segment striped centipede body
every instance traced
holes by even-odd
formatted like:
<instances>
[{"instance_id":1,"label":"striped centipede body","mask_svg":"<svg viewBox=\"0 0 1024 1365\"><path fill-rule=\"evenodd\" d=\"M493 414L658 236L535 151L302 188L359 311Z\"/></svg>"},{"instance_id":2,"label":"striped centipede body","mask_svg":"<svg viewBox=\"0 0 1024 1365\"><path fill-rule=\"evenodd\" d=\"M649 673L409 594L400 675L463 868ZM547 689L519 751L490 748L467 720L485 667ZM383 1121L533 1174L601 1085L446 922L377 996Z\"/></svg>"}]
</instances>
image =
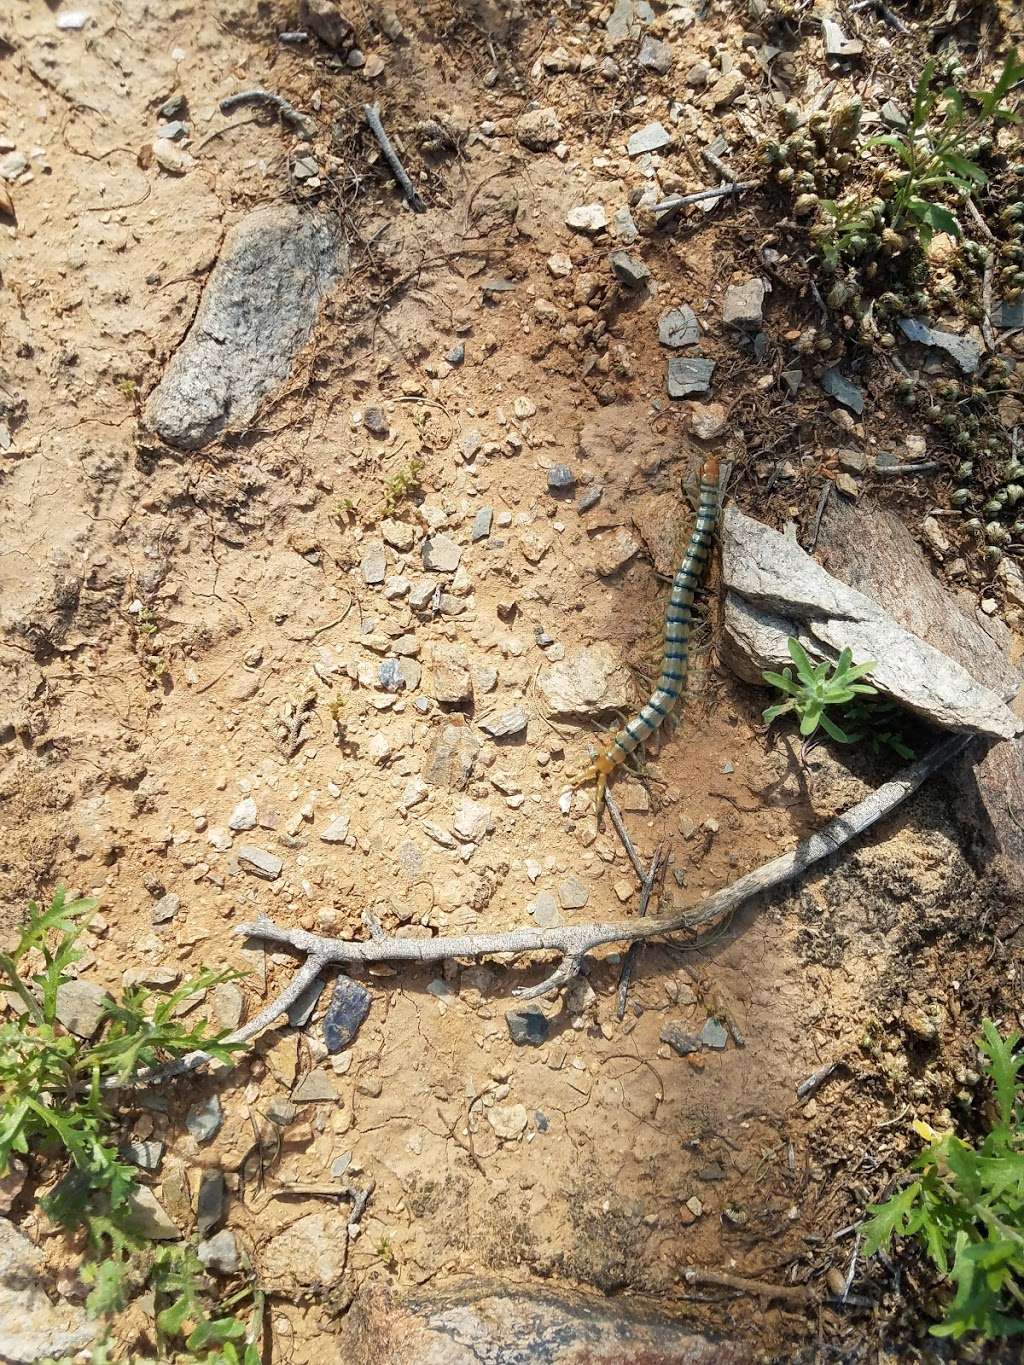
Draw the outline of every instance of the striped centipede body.
<instances>
[{"instance_id":1,"label":"striped centipede body","mask_svg":"<svg viewBox=\"0 0 1024 1365\"><path fill-rule=\"evenodd\" d=\"M583 780L596 777L598 811L602 808L608 778L620 764L655 732L678 706L685 691L689 664L689 643L694 595L709 560L719 504L719 467L717 458L711 456L701 468L699 500L696 522L682 563L674 579L665 620L663 664L657 686L638 714L623 727L587 770Z\"/></svg>"}]
</instances>

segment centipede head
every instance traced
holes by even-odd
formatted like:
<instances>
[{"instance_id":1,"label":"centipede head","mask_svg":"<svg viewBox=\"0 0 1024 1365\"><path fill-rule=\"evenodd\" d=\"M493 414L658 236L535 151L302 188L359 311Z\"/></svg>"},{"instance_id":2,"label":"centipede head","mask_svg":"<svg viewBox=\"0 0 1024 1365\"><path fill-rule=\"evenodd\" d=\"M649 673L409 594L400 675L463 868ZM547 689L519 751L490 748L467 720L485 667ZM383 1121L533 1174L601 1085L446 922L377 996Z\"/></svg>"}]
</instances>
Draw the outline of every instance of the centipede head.
<instances>
[{"instance_id":1,"label":"centipede head","mask_svg":"<svg viewBox=\"0 0 1024 1365\"><path fill-rule=\"evenodd\" d=\"M707 457L702 466L700 472L700 477L702 481L717 484L720 477L720 467L719 460L717 455L712 454Z\"/></svg>"}]
</instances>

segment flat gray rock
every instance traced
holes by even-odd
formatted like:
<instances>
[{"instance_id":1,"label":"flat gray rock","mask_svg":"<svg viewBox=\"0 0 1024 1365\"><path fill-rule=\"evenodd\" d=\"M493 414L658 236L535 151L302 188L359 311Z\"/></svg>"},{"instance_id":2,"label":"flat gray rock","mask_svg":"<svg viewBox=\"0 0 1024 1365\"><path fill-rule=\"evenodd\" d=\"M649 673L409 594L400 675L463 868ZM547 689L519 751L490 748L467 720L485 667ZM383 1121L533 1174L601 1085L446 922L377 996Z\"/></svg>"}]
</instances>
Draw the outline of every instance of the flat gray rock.
<instances>
[{"instance_id":1,"label":"flat gray rock","mask_svg":"<svg viewBox=\"0 0 1024 1365\"><path fill-rule=\"evenodd\" d=\"M708 393L715 365L714 361L704 358L674 357L669 358L667 370L667 390L670 398L679 399Z\"/></svg>"},{"instance_id":2,"label":"flat gray rock","mask_svg":"<svg viewBox=\"0 0 1024 1365\"><path fill-rule=\"evenodd\" d=\"M191 1136L199 1143L207 1142L216 1135L223 1123L223 1112L218 1095L212 1095L189 1110L185 1118L185 1125Z\"/></svg>"},{"instance_id":3,"label":"flat gray rock","mask_svg":"<svg viewBox=\"0 0 1024 1365\"><path fill-rule=\"evenodd\" d=\"M317 317L321 300L335 278L348 267L345 241L318 216L292 205L280 205L256 210L231 230L206 288L194 322L146 405L146 422L167 443L185 449L199 449L230 426L246 425L253 418L262 399L288 376L297 353L307 342Z\"/></svg>"},{"instance_id":4,"label":"flat gray rock","mask_svg":"<svg viewBox=\"0 0 1024 1365\"><path fill-rule=\"evenodd\" d=\"M900 320L899 326L908 340L946 351L965 374L972 374L977 370L983 351L982 346L969 338L931 327L917 319L904 318Z\"/></svg>"},{"instance_id":5,"label":"flat gray rock","mask_svg":"<svg viewBox=\"0 0 1024 1365\"><path fill-rule=\"evenodd\" d=\"M701 335L699 323L693 310L687 305L668 310L660 317L658 325L659 342L664 346L671 348L678 348L698 344Z\"/></svg>"},{"instance_id":6,"label":"flat gray rock","mask_svg":"<svg viewBox=\"0 0 1024 1365\"><path fill-rule=\"evenodd\" d=\"M150 1240L179 1240L182 1234L166 1210L148 1186L139 1185L128 1195L127 1202L129 1227L137 1236Z\"/></svg>"},{"instance_id":7,"label":"flat gray rock","mask_svg":"<svg viewBox=\"0 0 1024 1365\"><path fill-rule=\"evenodd\" d=\"M862 415L864 408L864 397L862 391L832 366L825 371L821 383L821 389L857 415Z\"/></svg>"},{"instance_id":8,"label":"flat gray rock","mask_svg":"<svg viewBox=\"0 0 1024 1365\"><path fill-rule=\"evenodd\" d=\"M279 876L283 868L283 862L278 856L254 845L243 845L237 851L238 864L246 871L265 880L273 881Z\"/></svg>"},{"instance_id":9,"label":"flat gray rock","mask_svg":"<svg viewBox=\"0 0 1024 1365\"><path fill-rule=\"evenodd\" d=\"M627 140L627 152L630 158L661 150L670 145L672 141L671 136L660 122L655 121L631 134Z\"/></svg>"},{"instance_id":10,"label":"flat gray rock","mask_svg":"<svg viewBox=\"0 0 1024 1365\"><path fill-rule=\"evenodd\" d=\"M753 1356L749 1343L700 1331L692 1322L657 1310L652 1302L598 1293L580 1293L543 1284L465 1278L449 1289L426 1283L403 1300L395 1293L359 1293L350 1311L338 1321L337 1358L349 1365L379 1365L386 1353L391 1365L476 1365L484 1360L493 1365L612 1365L642 1361L649 1365L748 1365ZM623 1270L635 1262L634 1242L620 1247L610 1238L611 1252ZM381 1350L381 1343L399 1342L401 1354Z\"/></svg>"},{"instance_id":11,"label":"flat gray rock","mask_svg":"<svg viewBox=\"0 0 1024 1365\"><path fill-rule=\"evenodd\" d=\"M527 714L522 707L517 706L499 714L488 717L480 721L480 728L493 738L502 738L512 736L522 732L526 729L528 722Z\"/></svg>"},{"instance_id":12,"label":"flat gray rock","mask_svg":"<svg viewBox=\"0 0 1024 1365\"><path fill-rule=\"evenodd\" d=\"M723 321L726 325L753 329L759 327L762 321L764 299L771 286L765 281L754 276L744 281L730 286L726 291L723 307Z\"/></svg>"},{"instance_id":13,"label":"flat gray rock","mask_svg":"<svg viewBox=\"0 0 1024 1365\"><path fill-rule=\"evenodd\" d=\"M822 522L823 563L828 570L850 586L874 598L900 625L944 652L963 666L973 677L1006 698L1014 696L1022 684L1021 668L1010 663L1012 638L1000 620L980 614L972 588L949 590L934 576L927 557L897 515L865 500L856 505L832 498ZM983 737L972 743L950 773L959 818L970 833L973 864L1004 884L1009 904L1024 905L1024 832L1018 814L1024 807L1024 738L993 744Z\"/></svg>"},{"instance_id":14,"label":"flat gray rock","mask_svg":"<svg viewBox=\"0 0 1024 1365\"><path fill-rule=\"evenodd\" d=\"M104 1007L109 998L106 992L97 985L83 980L73 980L67 982L58 989L56 1005L56 1018L69 1032L82 1039L91 1039L98 1029L104 1014Z\"/></svg>"},{"instance_id":15,"label":"flat gray rock","mask_svg":"<svg viewBox=\"0 0 1024 1365\"><path fill-rule=\"evenodd\" d=\"M545 701L549 716L593 715L629 709L633 703L633 690L629 674L615 651L603 640L574 652L565 659L543 666L537 674L537 687Z\"/></svg>"},{"instance_id":16,"label":"flat gray rock","mask_svg":"<svg viewBox=\"0 0 1024 1365\"><path fill-rule=\"evenodd\" d=\"M1002 300L994 306L992 318L994 325L1002 329L1013 329L1024 327L1024 296L1014 302Z\"/></svg>"},{"instance_id":17,"label":"flat gray rock","mask_svg":"<svg viewBox=\"0 0 1024 1365\"><path fill-rule=\"evenodd\" d=\"M43 1285L53 1277L45 1273L43 1253L6 1219L0 1219L0 1360L27 1365L45 1358L69 1356L87 1346L102 1333L101 1323L89 1321L84 1309L58 1298L52 1304Z\"/></svg>"},{"instance_id":18,"label":"flat gray rock","mask_svg":"<svg viewBox=\"0 0 1024 1365\"><path fill-rule=\"evenodd\" d=\"M241 1261L235 1233L229 1229L224 1229L208 1239L200 1242L197 1248L197 1256L205 1268L219 1274L228 1275L235 1273L239 1269Z\"/></svg>"},{"instance_id":19,"label":"flat gray rock","mask_svg":"<svg viewBox=\"0 0 1024 1365\"><path fill-rule=\"evenodd\" d=\"M616 0L613 10L606 23L606 30L613 37L635 36L641 28L651 25L655 19L654 12L646 0Z\"/></svg>"},{"instance_id":20,"label":"flat gray rock","mask_svg":"<svg viewBox=\"0 0 1024 1365\"><path fill-rule=\"evenodd\" d=\"M814 660L836 658L843 648L851 648L855 661L876 660L870 681L879 691L935 725L952 730L1008 738L1018 733L1022 725L996 692L974 679L962 666L906 629L870 598L834 578L792 540L730 507L724 514L722 526L723 579L727 592L724 617L723 653L727 663L745 682L760 683L764 669L778 670L790 663L786 638L796 635Z\"/></svg>"},{"instance_id":21,"label":"flat gray rock","mask_svg":"<svg viewBox=\"0 0 1024 1365\"><path fill-rule=\"evenodd\" d=\"M626 252L621 249L611 253L610 261L613 272L617 280L629 289L638 290L647 284L651 278L649 269L641 262L632 257Z\"/></svg>"}]
</instances>

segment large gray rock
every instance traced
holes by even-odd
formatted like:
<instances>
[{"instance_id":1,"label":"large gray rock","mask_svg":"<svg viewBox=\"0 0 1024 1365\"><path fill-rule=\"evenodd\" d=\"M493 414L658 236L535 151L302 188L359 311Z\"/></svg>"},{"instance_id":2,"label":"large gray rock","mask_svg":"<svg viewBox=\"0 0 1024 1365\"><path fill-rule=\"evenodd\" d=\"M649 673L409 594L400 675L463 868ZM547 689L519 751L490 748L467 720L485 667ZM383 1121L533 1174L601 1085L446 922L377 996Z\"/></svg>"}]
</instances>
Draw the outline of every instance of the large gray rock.
<instances>
[{"instance_id":1,"label":"large gray rock","mask_svg":"<svg viewBox=\"0 0 1024 1365\"><path fill-rule=\"evenodd\" d=\"M295 356L310 336L324 292L348 264L345 244L338 232L317 216L290 204L256 210L230 231L205 291L195 321L146 405L146 419L149 427L170 445L197 450L231 425L243 425L251 420L264 396L288 376Z\"/></svg>"},{"instance_id":2,"label":"large gray rock","mask_svg":"<svg viewBox=\"0 0 1024 1365\"><path fill-rule=\"evenodd\" d=\"M100 1332L100 1325L89 1321L83 1308L58 1300L52 1304L43 1287L43 1254L7 1220L0 1219L0 1361L23 1365L50 1357L59 1357L73 1353L90 1344Z\"/></svg>"},{"instance_id":3,"label":"large gray rock","mask_svg":"<svg viewBox=\"0 0 1024 1365\"><path fill-rule=\"evenodd\" d=\"M1013 695L1021 685L1021 672L1009 662L1013 638L998 619L984 616L977 610L974 594L967 589L953 595L935 577L923 552L894 513L881 510L867 499L855 504L832 498L822 524L823 557L826 568L849 585L871 596L908 630L949 655L977 679L996 689L1004 697ZM1018 814L1024 807L1024 736L1008 742L992 742L982 737L970 745L951 777L961 821L970 834L970 847L979 867L1002 882L1018 906L1024 893L1024 830Z\"/></svg>"},{"instance_id":4,"label":"large gray rock","mask_svg":"<svg viewBox=\"0 0 1024 1365\"><path fill-rule=\"evenodd\" d=\"M727 592L724 617L723 658L746 681L759 683L764 669L779 669L791 662L786 645L788 636L797 636L812 658L835 658L843 648L851 648L855 661L875 660L871 684L926 720L944 728L1004 738L1015 736L1022 725L997 693L971 676L962 666L906 629L870 598L834 578L791 539L729 507L724 515L722 533L723 578Z\"/></svg>"},{"instance_id":5,"label":"large gray rock","mask_svg":"<svg viewBox=\"0 0 1024 1365\"><path fill-rule=\"evenodd\" d=\"M746 1365L753 1357L748 1345L700 1332L692 1324L676 1319L650 1304L530 1285L469 1280L449 1289L424 1292L398 1301L387 1290L362 1292L339 1326L338 1357L352 1365L473 1365L527 1365L623 1365L624 1361L654 1365Z\"/></svg>"}]
</instances>

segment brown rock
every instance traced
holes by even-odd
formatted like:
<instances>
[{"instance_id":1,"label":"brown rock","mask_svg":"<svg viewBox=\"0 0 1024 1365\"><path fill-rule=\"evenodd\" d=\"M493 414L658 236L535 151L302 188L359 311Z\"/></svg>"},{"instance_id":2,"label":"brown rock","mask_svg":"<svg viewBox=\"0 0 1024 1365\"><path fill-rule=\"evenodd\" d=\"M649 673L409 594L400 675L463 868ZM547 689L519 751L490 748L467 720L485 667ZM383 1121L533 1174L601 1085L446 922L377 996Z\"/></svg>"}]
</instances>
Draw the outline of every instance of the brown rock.
<instances>
[{"instance_id":1,"label":"brown rock","mask_svg":"<svg viewBox=\"0 0 1024 1365\"><path fill-rule=\"evenodd\" d=\"M334 1287L343 1277L346 1265L348 1241L345 1218L336 1210L312 1213L300 1218L271 1239L259 1256L263 1285L273 1292L293 1293L300 1289L315 1288L321 1291Z\"/></svg>"},{"instance_id":2,"label":"brown rock","mask_svg":"<svg viewBox=\"0 0 1024 1365\"><path fill-rule=\"evenodd\" d=\"M468 783L482 744L478 736L467 726L450 724L443 727L436 737L431 747L423 774L424 779L429 785L446 787L451 790L464 790Z\"/></svg>"},{"instance_id":3,"label":"brown rock","mask_svg":"<svg viewBox=\"0 0 1024 1365\"><path fill-rule=\"evenodd\" d=\"M354 28L333 0L300 0L298 15L298 21L301 28L308 28L328 46L337 49L346 49L352 45L354 38Z\"/></svg>"},{"instance_id":4,"label":"brown rock","mask_svg":"<svg viewBox=\"0 0 1024 1365\"><path fill-rule=\"evenodd\" d=\"M458 706L473 701L473 684L465 649L457 645L437 644L432 649L432 671L434 696L441 705Z\"/></svg>"}]
</instances>

